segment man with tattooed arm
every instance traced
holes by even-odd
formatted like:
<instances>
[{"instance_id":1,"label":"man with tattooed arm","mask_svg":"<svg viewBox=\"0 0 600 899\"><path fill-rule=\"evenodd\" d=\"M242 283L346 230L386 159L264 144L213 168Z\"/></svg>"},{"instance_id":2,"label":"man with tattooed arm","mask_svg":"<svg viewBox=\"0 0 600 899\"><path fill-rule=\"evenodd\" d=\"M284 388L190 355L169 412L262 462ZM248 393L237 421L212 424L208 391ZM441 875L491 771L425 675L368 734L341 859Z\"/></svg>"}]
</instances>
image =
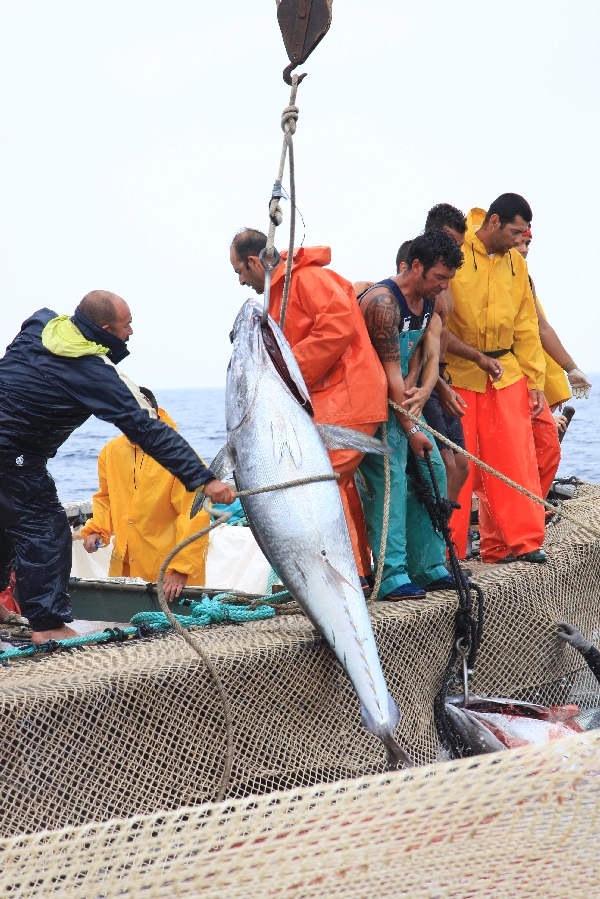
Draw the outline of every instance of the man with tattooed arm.
<instances>
[{"instance_id":1,"label":"man with tattooed arm","mask_svg":"<svg viewBox=\"0 0 600 899\"><path fill-rule=\"evenodd\" d=\"M444 230L432 230L416 238L410 246L405 271L375 285L363 294L360 304L369 335L386 374L389 398L418 418L438 379L441 321L435 310L435 297L448 287L449 282L463 262L463 255L456 243ZM391 473L391 496L388 531L380 598L390 600L425 597L426 590L455 588L454 581L445 568L445 544L434 529L424 506L419 502L411 479L407 472L410 452L425 476L429 478L423 452L429 451L441 492L446 493L446 473L439 451L416 424L391 407L386 425L387 441L397 452L389 457ZM359 465L367 487L363 503L369 541L375 557L380 547L384 498L384 465L382 457L368 456ZM410 359L418 345L422 355L421 386L406 387L405 383ZM376 436L382 437L382 426Z\"/></svg>"}]
</instances>

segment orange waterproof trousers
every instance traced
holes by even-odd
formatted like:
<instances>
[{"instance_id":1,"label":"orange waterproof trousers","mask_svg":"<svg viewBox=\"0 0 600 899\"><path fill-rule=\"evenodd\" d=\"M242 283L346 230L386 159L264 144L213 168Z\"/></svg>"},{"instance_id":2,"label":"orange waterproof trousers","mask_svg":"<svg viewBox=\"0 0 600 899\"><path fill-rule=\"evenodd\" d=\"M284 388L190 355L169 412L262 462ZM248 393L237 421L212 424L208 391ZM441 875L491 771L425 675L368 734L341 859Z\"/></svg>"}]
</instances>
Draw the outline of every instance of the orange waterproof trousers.
<instances>
[{"instance_id":1,"label":"orange waterproof trousers","mask_svg":"<svg viewBox=\"0 0 600 899\"><path fill-rule=\"evenodd\" d=\"M489 380L484 394L456 387L452 388L466 401L467 408L462 419L466 449L497 470L538 496L541 492L528 399L527 381L523 378L517 382L500 390L495 390ZM459 495L460 510L454 512L451 523L454 540L461 558L465 557L473 486L479 498L479 523L481 538L481 553L483 561L496 562L511 552L516 556L541 548L544 539L545 517L543 508L488 473L480 470L481 477L474 478L475 465L471 465L470 474Z\"/></svg>"},{"instance_id":2,"label":"orange waterproof trousers","mask_svg":"<svg viewBox=\"0 0 600 899\"><path fill-rule=\"evenodd\" d=\"M364 577L371 573L371 560L362 505L354 480L354 476L365 454L354 450L335 450L329 452L330 460L334 471L340 475L338 485L346 519L353 551L359 575ZM353 429L373 436L377 430L379 423L354 425Z\"/></svg>"},{"instance_id":3,"label":"orange waterproof trousers","mask_svg":"<svg viewBox=\"0 0 600 899\"><path fill-rule=\"evenodd\" d=\"M546 401L543 412L532 421L533 434L541 492L541 497L545 499L549 491L559 465L561 454L558 432L553 416Z\"/></svg>"}]
</instances>

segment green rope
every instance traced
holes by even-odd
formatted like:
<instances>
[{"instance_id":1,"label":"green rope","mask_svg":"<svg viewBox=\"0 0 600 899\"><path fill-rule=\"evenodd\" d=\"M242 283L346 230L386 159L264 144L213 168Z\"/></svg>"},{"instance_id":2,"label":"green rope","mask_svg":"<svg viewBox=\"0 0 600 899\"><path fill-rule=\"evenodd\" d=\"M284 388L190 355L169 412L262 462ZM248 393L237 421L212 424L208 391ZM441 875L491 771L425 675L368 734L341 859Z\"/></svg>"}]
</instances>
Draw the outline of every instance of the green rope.
<instances>
[{"instance_id":1,"label":"green rope","mask_svg":"<svg viewBox=\"0 0 600 899\"><path fill-rule=\"evenodd\" d=\"M286 590L272 596L266 596L254 601L250 607L224 603L222 599L229 598L227 594L222 594L212 599L204 596L200 602L195 601L191 603L191 612L190 616L174 615L175 619L185 628L204 626L225 621L244 622L274 617L276 613L274 608L264 601L268 599L276 601L290 595ZM26 658L59 650L67 650L71 648L114 641L114 632L103 632L65 639L60 641L50 641L46 644L32 645L23 649L14 648L0 652L0 662L12 659ZM139 635L139 626L146 626L158 630L172 626L164 613L148 611L135 614L131 619L132 627L118 629L128 637ZM260 607L254 607L257 602Z\"/></svg>"},{"instance_id":2,"label":"green rope","mask_svg":"<svg viewBox=\"0 0 600 899\"><path fill-rule=\"evenodd\" d=\"M242 622L272 618L275 614L275 609L268 605L263 605L259 608L251 610L247 607L229 604L219 601L219 597L210 598L204 596L200 602L191 602L191 612L190 616L174 615L175 619L184 627L188 628L218 623L228 620L236 622ZM149 626L159 628L170 627L171 625L166 615L162 612L147 611L135 614L131 619L132 624Z\"/></svg>"},{"instance_id":3,"label":"green rope","mask_svg":"<svg viewBox=\"0 0 600 899\"><path fill-rule=\"evenodd\" d=\"M80 646L109 642L114 640L114 634L112 631L70 638L59 641L49 641L44 644L32 645L23 649L15 648L4 651L0 653L0 661L16 658L23 658L30 657L37 654L52 652L58 649L67 649ZM132 636L138 634L138 627L128 627L120 631L127 636Z\"/></svg>"}]
</instances>

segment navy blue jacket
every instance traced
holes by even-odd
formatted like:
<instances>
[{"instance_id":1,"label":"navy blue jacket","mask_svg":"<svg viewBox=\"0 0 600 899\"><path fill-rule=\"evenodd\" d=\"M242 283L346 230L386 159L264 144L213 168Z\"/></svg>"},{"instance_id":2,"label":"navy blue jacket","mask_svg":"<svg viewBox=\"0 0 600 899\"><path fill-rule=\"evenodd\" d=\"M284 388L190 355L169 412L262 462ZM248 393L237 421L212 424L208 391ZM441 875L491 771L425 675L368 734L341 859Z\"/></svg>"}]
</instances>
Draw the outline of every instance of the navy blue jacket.
<instances>
[{"instance_id":1,"label":"navy blue jacket","mask_svg":"<svg viewBox=\"0 0 600 899\"><path fill-rule=\"evenodd\" d=\"M54 456L73 431L93 415L118 427L124 434L182 482L189 491L215 478L188 443L172 428L160 420L151 418L147 409L142 406L113 363L99 354L72 358L55 355L43 346L40 336L46 324L57 315L45 307L26 320L0 362L0 467L3 459L32 455L47 459ZM79 314L73 318L86 338L110 348L108 359L117 362L128 354L125 343Z\"/></svg>"}]
</instances>

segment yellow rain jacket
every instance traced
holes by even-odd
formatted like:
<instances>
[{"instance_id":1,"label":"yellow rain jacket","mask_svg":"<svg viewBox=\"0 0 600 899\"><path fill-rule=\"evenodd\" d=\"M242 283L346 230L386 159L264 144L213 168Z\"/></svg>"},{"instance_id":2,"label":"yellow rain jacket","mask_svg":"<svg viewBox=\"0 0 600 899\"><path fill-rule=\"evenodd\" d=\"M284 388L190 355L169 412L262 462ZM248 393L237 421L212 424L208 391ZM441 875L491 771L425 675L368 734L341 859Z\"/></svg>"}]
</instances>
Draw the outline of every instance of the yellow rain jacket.
<instances>
[{"instance_id":1,"label":"yellow rain jacket","mask_svg":"<svg viewBox=\"0 0 600 899\"><path fill-rule=\"evenodd\" d=\"M547 403L550 407L562 402L566 401L572 397L568 380L562 368L544 351L544 356L546 365L545 380L543 389ZM546 315L538 297L537 302L540 311L546 319Z\"/></svg>"},{"instance_id":2,"label":"yellow rain jacket","mask_svg":"<svg viewBox=\"0 0 600 899\"><path fill-rule=\"evenodd\" d=\"M98 457L99 489L93 498L93 516L81 531L83 539L94 532L102 534L103 542L107 544L114 532L115 540L108 576L140 577L148 582L156 582L159 570L166 555L183 539L199 531L210 523L209 514L203 511L190 520L189 514L195 493L187 492L183 484L151 457L122 435L108 442ZM188 574L188 585L204 585L208 534L192 544L175 557L173 566L167 570ZM164 410L159 409L159 418L177 430L175 424Z\"/></svg>"},{"instance_id":3,"label":"yellow rain jacket","mask_svg":"<svg viewBox=\"0 0 600 899\"><path fill-rule=\"evenodd\" d=\"M466 260L451 282L454 308L447 325L461 340L483 352L497 351L501 349L512 350L499 358L505 372L502 379L492 385L498 390L516 383L524 374L529 389L543 389L545 366L539 334L538 320L525 261L516 250L489 257L483 244L476 235L476 231L484 222L485 210L474 209L469 212L463 252ZM482 393L486 391L488 375L472 362L447 353L448 370L454 386Z\"/></svg>"}]
</instances>

